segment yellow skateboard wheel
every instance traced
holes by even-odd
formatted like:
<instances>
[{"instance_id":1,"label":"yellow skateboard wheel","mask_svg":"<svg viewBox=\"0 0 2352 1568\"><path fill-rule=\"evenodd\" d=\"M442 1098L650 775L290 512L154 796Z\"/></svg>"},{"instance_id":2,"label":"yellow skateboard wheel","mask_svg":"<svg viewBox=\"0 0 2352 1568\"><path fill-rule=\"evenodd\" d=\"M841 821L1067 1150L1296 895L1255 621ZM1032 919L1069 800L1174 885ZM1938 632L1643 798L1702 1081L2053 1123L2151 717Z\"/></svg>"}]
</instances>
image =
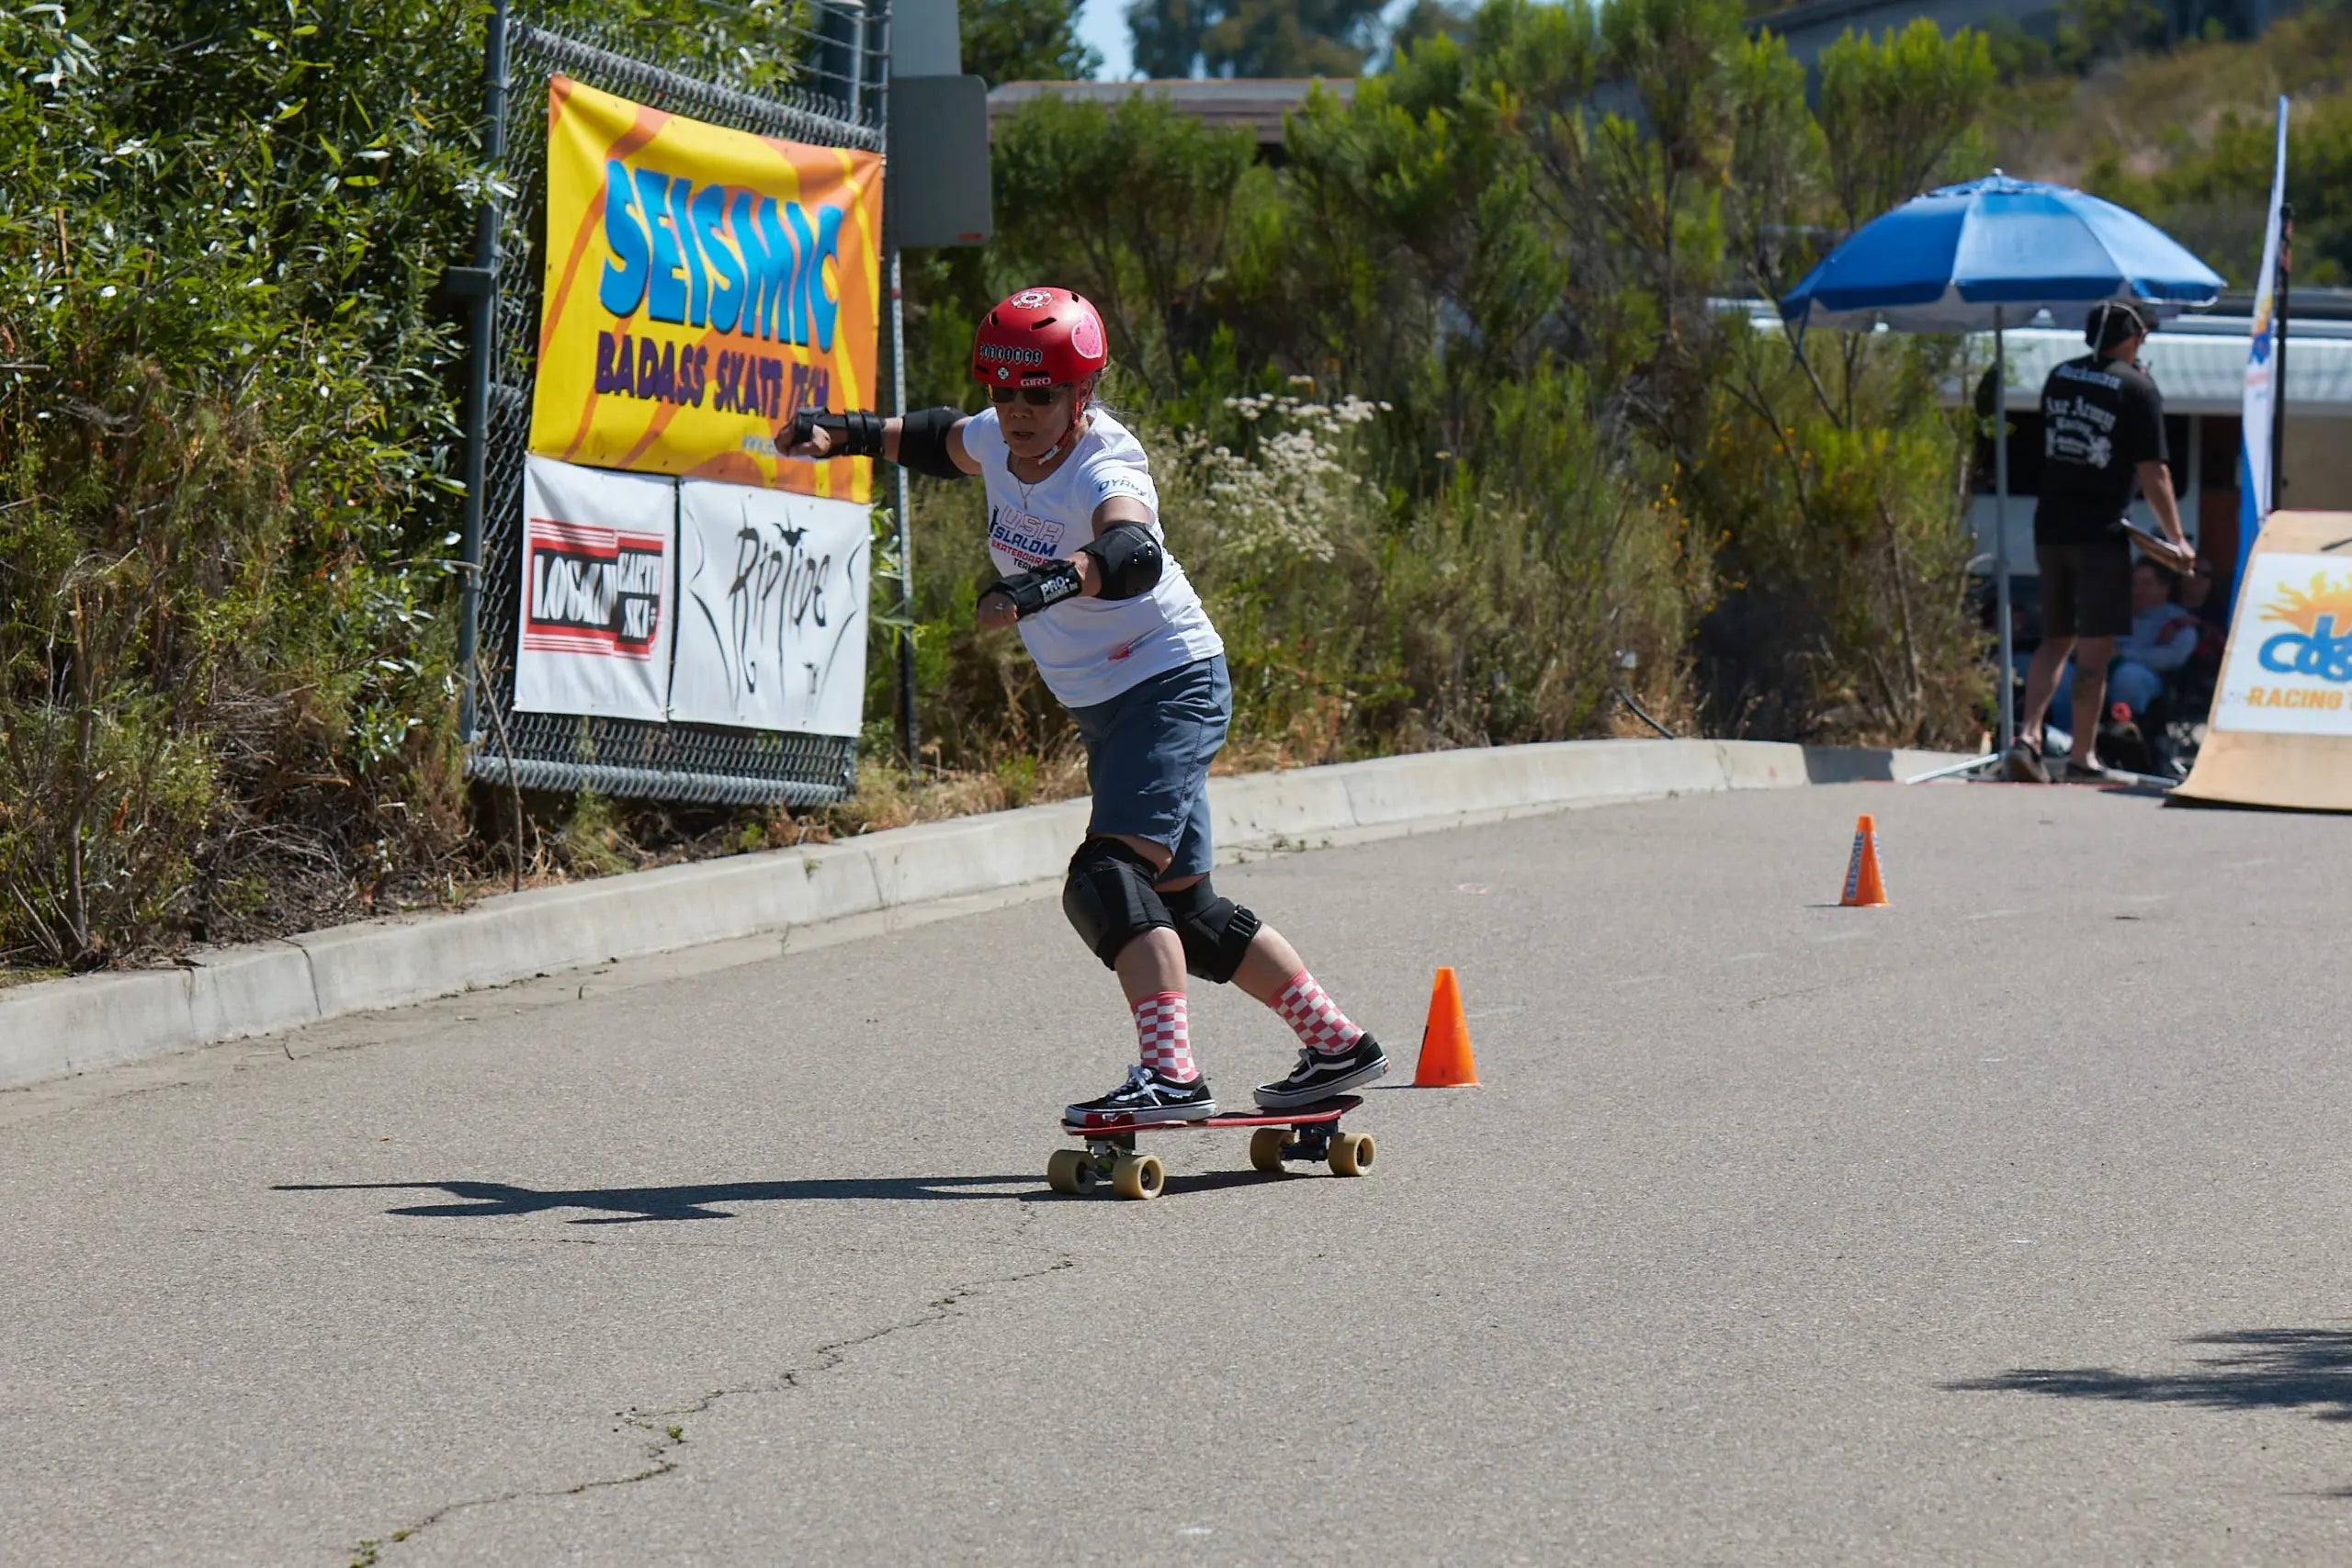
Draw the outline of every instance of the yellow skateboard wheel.
<instances>
[{"instance_id":1,"label":"yellow skateboard wheel","mask_svg":"<svg viewBox=\"0 0 2352 1568\"><path fill-rule=\"evenodd\" d=\"M1062 1149L1050 1156L1047 1169L1047 1184L1056 1192L1074 1195L1083 1193L1094 1184L1097 1175L1087 1152L1076 1149Z\"/></svg>"},{"instance_id":2,"label":"yellow skateboard wheel","mask_svg":"<svg viewBox=\"0 0 2352 1568\"><path fill-rule=\"evenodd\" d=\"M1158 1198L1162 1189L1164 1179L1161 1163L1155 1156L1128 1154L1121 1156L1114 1165L1113 1174L1113 1190L1122 1199L1146 1201Z\"/></svg>"}]
</instances>

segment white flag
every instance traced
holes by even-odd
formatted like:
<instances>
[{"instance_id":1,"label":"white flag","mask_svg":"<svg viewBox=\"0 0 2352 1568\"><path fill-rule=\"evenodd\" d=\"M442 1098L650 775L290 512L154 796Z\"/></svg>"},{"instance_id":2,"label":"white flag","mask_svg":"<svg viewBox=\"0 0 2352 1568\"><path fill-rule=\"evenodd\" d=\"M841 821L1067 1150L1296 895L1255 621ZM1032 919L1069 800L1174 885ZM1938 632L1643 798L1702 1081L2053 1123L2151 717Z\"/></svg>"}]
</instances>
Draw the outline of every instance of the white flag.
<instances>
[{"instance_id":1,"label":"white flag","mask_svg":"<svg viewBox=\"0 0 2352 1568\"><path fill-rule=\"evenodd\" d=\"M2252 321L2250 348L2243 391L2243 443L2240 468L2241 509L2238 549L2240 569L2233 581L2243 581L2244 567L2261 523L2273 507L2275 478L2271 462L2273 419L2277 417L2275 283L2280 245L2287 166L2289 101L2282 94L2278 102L2277 144L2274 178Z\"/></svg>"}]
</instances>

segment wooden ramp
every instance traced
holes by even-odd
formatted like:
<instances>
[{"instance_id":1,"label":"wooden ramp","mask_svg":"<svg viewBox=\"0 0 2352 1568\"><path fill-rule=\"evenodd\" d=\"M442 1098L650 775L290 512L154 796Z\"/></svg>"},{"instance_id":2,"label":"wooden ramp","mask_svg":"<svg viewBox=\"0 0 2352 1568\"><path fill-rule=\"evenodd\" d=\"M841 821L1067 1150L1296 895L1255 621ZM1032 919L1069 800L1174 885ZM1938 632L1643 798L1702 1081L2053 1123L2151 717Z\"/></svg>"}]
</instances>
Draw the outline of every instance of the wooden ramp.
<instances>
[{"instance_id":1,"label":"wooden ramp","mask_svg":"<svg viewBox=\"0 0 2352 1568\"><path fill-rule=\"evenodd\" d=\"M2314 810L2352 811L2352 513L2280 512L2263 525L2240 589L2204 743L2189 777L2173 792L2173 799Z\"/></svg>"}]
</instances>

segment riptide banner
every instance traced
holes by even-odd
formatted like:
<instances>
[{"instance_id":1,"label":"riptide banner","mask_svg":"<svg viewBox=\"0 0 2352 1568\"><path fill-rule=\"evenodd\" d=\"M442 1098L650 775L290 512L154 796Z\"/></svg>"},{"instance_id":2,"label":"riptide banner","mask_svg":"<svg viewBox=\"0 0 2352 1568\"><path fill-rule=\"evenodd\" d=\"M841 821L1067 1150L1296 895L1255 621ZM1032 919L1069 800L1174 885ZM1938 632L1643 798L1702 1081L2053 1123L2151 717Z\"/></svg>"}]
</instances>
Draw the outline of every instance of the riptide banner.
<instances>
[{"instance_id":1,"label":"riptide banner","mask_svg":"<svg viewBox=\"0 0 2352 1568\"><path fill-rule=\"evenodd\" d=\"M676 486L667 478L614 473L528 456L525 461L523 546L514 692L515 710L662 721L667 708L671 680Z\"/></svg>"},{"instance_id":2,"label":"riptide banner","mask_svg":"<svg viewBox=\"0 0 2352 1568\"><path fill-rule=\"evenodd\" d=\"M871 513L860 503L773 490L691 480L679 484L680 627L670 698L673 720L754 729L856 736L863 716Z\"/></svg>"},{"instance_id":3,"label":"riptide banner","mask_svg":"<svg viewBox=\"0 0 2352 1568\"><path fill-rule=\"evenodd\" d=\"M871 152L813 146L738 131L676 116L557 76L549 80L546 279L529 449L567 462L715 480L862 502L870 499L870 459L813 464L779 458L778 435L798 408L869 408L875 400L880 294L882 159Z\"/></svg>"}]
</instances>

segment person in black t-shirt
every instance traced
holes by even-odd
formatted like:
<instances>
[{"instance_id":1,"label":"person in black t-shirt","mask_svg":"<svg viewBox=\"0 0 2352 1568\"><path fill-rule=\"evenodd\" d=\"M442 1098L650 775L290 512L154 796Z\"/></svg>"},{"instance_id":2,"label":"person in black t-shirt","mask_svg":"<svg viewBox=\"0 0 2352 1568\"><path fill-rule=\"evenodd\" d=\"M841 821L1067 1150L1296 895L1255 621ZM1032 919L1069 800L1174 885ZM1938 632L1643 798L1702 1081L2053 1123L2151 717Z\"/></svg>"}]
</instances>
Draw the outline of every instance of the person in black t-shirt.
<instances>
[{"instance_id":1,"label":"person in black t-shirt","mask_svg":"<svg viewBox=\"0 0 2352 1568\"><path fill-rule=\"evenodd\" d=\"M2045 448L2034 526L2044 636L2027 671L2024 713L2006 764L2012 779L2047 783L2056 771L2041 756L2044 716L2066 659L2075 656L2072 749L2063 773L2093 780L2105 775L2093 754L2116 637L2132 626L2131 544L2120 521L2136 488L2146 497L2165 534L2186 559L2188 550L2168 474L2162 396L2137 360L2152 319L2131 301L2108 301L2094 309L2085 336L2095 352L2056 366L2045 381L2041 400Z\"/></svg>"}]
</instances>

